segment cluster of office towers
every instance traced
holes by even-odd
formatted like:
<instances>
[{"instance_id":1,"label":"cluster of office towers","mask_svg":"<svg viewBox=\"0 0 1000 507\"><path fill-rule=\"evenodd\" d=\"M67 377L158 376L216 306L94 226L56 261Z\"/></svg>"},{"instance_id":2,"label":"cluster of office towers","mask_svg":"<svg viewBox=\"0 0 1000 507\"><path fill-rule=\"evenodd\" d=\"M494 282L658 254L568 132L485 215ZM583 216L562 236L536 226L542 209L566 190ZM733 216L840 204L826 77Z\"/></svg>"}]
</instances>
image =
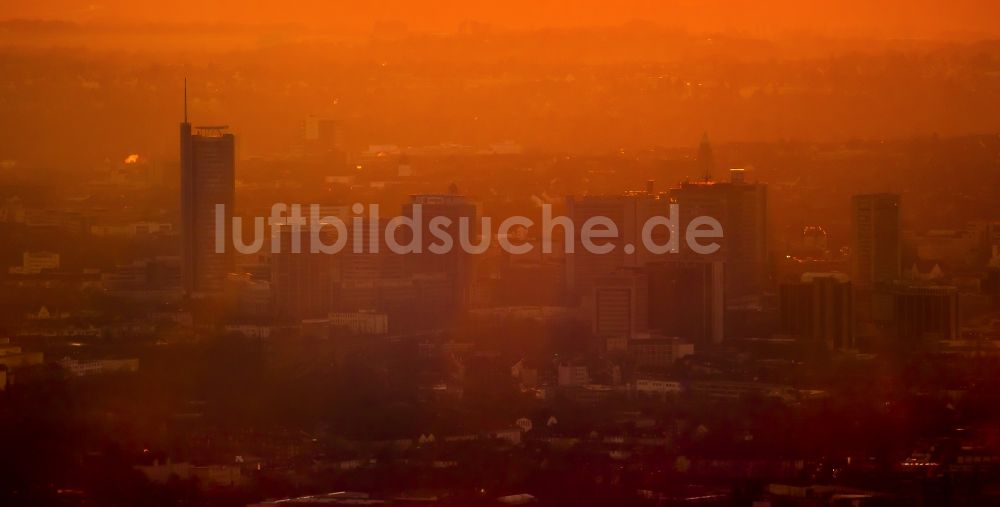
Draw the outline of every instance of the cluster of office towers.
<instances>
[{"instance_id":1,"label":"cluster of office towers","mask_svg":"<svg viewBox=\"0 0 1000 507\"><path fill-rule=\"evenodd\" d=\"M727 182L712 179L711 148L704 139L697 158L705 176L656 193L650 181L645 191L566 198L567 214L578 225L595 216L609 217L618 226L619 236L606 240L616 246L610 254L589 253L580 243L580 234L574 234L575 249L564 257L564 296L569 304L579 304L588 312L597 338L628 338L651 332L707 345L723 343L728 331L726 319L735 307L760 304L762 293L777 292L780 309L779 332L823 343L831 349L854 349L857 320L869 321L878 306L879 288L889 286L900 278L900 252L899 195L887 194L860 195L852 199L852 259L850 273L810 273L793 282L774 283L768 244L767 186L747 180L743 169L731 169ZM332 261L322 254L274 254L270 267L269 306L275 317L292 320L320 318L332 310L372 311L409 315L431 328L468 306L473 298L473 259L457 248L446 254L395 255L382 245L379 254L344 252ZM235 200L235 141L225 126L194 127L186 120L180 125L181 185L182 276L184 291L192 297L222 293L236 265L232 250L216 253L215 205L224 204L231 211ZM719 250L709 255L695 254L682 246L681 252L655 255L639 247L642 224L650 217L669 215L671 204L678 204L681 225L700 215L716 218L724 227ZM899 319L925 319L925 313L944 316L925 325L949 332L956 326L952 299L912 293L894 295ZM414 196L401 213L411 217L413 205L421 204L425 223L434 216L448 216L455 224L462 216L477 224L476 205L457 193ZM661 227L652 239L664 244L667 231ZM302 232L302 252L309 252L308 233ZM362 238L384 238L384 234L366 231ZM281 230L282 242L291 242L290 230ZM384 227L384 223L365 222L366 227ZM226 237L232 232L227 218Z\"/></svg>"},{"instance_id":2,"label":"cluster of office towers","mask_svg":"<svg viewBox=\"0 0 1000 507\"><path fill-rule=\"evenodd\" d=\"M332 310L363 311L372 310L411 317L409 323L429 328L446 320L468 302L470 267L468 257L455 250L447 254L397 255L388 250L383 232L387 219L376 222L362 221L366 230L358 236L365 242L359 253L348 247L334 256L311 252L309 228L298 230L301 253L291 253L292 227L280 227L281 252L271 255L269 286L256 306L245 308L245 312L290 321L323 318ZM232 248L217 249L216 205L225 204L225 238L232 237L230 216L235 203L235 139L225 126L193 127L186 119L180 126L182 277L184 292L194 299L226 295L230 288L252 294L255 285L236 272L236 261ZM456 225L461 217L468 217L475 224L476 206L458 193L414 196L402 209L403 215L413 217L413 206L419 204L425 217L448 216ZM374 249L367 243L374 240L382 243ZM329 243L330 239L322 235L323 242ZM246 293L236 298L246 300ZM422 236L431 237L426 229ZM447 231L456 237L457 231Z\"/></svg>"}]
</instances>

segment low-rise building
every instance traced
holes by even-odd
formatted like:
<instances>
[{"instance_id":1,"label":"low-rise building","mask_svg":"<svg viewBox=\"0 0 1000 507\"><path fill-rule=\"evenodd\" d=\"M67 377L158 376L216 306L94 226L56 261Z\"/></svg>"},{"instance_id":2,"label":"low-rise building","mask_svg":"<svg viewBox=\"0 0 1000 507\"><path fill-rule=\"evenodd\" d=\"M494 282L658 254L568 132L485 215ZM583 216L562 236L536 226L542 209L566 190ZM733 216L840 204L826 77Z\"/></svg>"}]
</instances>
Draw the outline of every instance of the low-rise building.
<instances>
[{"instance_id":1,"label":"low-rise building","mask_svg":"<svg viewBox=\"0 0 1000 507\"><path fill-rule=\"evenodd\" d=\"M196 479L200 484L211 487L237 487L244 484L241 467L237 464L222 464L196 465L186 462L174 463L168 460L164 463L157 461L150 465L139 465L134 468L142 473L149 481L160 484L166 483L173 477L181 479Z\"/></svg>"},{"instance_id":2,"label":"low-rise building","mask_svg":"<svg viewBox=\"0 0 1000 507\"><path fill-rule=\"evenodd\" d=\"M677 394L683 391L683 387L679 381L670 380L648 379L637 379L635 383L635 392L643 394L654 395L662 395Z\"/></svg>"},{"instance_id":3,"label":"low-rise building","mask_svg":"<svg viewBox=\"0 0 1000 507\"><path fill-rule=\"evenodd\" d=\"M627 349L638 367L643 368L663 368L671 366L676 361L690 355L694 354L694 344L685 342L675 337L665 337L652 335L641 335L637 338L628 340Z\"/></svg>"},{"instance_id":4,"label":"low-rise building","mask_svg":"<svg viewBox=\"0 0 1000 507\"><path fill-rule=\"evenodd\" d=\"M29 252L27 251L22 253L22 265L8 268L11 274L38 274L45 270L57 270L60 266L60 255L57 253L41 251L39 252Z\"/></svg>"},{"instance_id":5,"label":"low-rise building","mask_svg":"<svg viewBox=\"0 0 1000 507\"><path fill-rule=\"evenodd\" d=\"M380 335L388 333L388 315L384 313L378 313L374 311L360 311L358 312L338 312L329 314L330 325L334 327L338 327L350 329L354 333L366 335Z\"/></svg>"},{"instance_id":6,"label":"low-rise building","mask_svg":"<svg viewBox=\"0 0 1000 507\"><path fill-rule=\"evenodd\" d=\"M73 376L83 376L104 374L118 372L136 372L139 368L139 358L111 359L88 359L80 360L66 357L58 363Z\"/></svg>"},{"instance_id":7,"label":"low-rise building","mask_svg":"<svg viewBox=\"0 0 1000 507\"><path fill-rule=\"evenodd\" d=\"M560 364L558 367L558 385L561 387L568 387L581 386L589 384L590 380L587 367L583 365L571 363L569 364Z\"/></svg>"},{"instance_id":8,"label":"low-rise building","mask_svg":"<svg viewBox=\"0 0 1000 507\"><path fill-rule=\"evenodd\" d=\"M38 365L43 363L43 354L40 352L24 352L21 347L11 344L9 338L0 338L0 366L9 371L20 367Z\"/></svg>"}]
</instances>

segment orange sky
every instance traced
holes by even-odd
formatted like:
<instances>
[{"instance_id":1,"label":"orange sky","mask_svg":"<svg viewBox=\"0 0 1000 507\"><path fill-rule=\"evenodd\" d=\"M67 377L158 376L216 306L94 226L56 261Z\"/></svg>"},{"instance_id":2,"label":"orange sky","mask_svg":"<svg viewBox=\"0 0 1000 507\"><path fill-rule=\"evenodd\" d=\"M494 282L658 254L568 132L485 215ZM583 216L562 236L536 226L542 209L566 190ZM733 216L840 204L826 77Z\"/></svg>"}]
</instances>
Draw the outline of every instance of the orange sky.
<instances>
[{"instance_id":1,"label":"orange sky","mask_svg":"<svg viewBox=\"0 0 1000 507\"><path fill-rule=\"evenodd\" d=\"M414 30L453 31L464 21L476 21L503 28L534 28L618 24L634 20L643 20L693 31L734 31L750 35L771 36L802 31L831 36L930 38L1000 38L1000 2L993 0L818 0L620 0L612 2L600 0L555 1L551 0L512 0L481 2L462 0L375 0L363 2L311 0L276 2L237 0L176 0L157 6L126 0L4 0L0 13L0 19L26 18L109 23L224 23L247 24L296 23L322 29L364 33L380 22L400 22Z\"/></svg>"},{"instance_id":2,"label":"orange sky","mask_svg":"<svg viewBox=\"0 0 1000 507\"><path fill-rule=\"evenodd\" d=\"M135 153L174 156L180 84L186 76L192 81L192 108L199 120L234 125L248 154L275 153L295 144L304 117L323 113L343 118L356 146L384 143L419 146L448 142L476 146L508 140L543 149L573 151L688 145L705 130L719 143L742 141L888 139L930 134L959 135L997 132L1000 127L1000 43L971 41L1000 38L1000 1L776 0L509 0L485 3L468 0L273 1L221 0L174 0L164 7L123 0L0 0L0 66L7 81L0 113L0 160L101 160ZM59 21L71 23L8 22L4 19ZM551 32L543 29L586 27L605 27ZM52 136L66 149L50 150ZM634 21L663 27L626 25Z\"/></svg>"}]
</instances>

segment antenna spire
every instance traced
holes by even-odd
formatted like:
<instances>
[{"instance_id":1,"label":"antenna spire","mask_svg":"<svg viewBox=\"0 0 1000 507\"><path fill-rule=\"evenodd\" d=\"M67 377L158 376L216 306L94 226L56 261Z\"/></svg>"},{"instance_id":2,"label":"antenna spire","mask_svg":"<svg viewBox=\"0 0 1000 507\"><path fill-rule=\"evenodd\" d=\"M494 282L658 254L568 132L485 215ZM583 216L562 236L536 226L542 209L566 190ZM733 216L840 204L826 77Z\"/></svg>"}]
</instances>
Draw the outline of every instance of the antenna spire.
<instances>
[{"instance_id":1,"label":"antenna spire","mask_svg":"<svg viewBox=\"0 0 1000 507\"><path fill-rule=\"evenodd\" d=\"M697 163L703 175L704 181L711 181L712 177L712 171L714 168L715 164L712 147L708 137L707 132L704 132L698 150L697 159Z\"/></svg>"},{"instance_id":2,"label":"antenna spire","mask_svg":"<svg viewBox=\"0 0 1000 507\"><path fill-rule=\"evenodd\" d=\"M188 119L187 96L187 79L185 76L184 81L184 123L188 123Z\"/></svg>"}]
</instances>

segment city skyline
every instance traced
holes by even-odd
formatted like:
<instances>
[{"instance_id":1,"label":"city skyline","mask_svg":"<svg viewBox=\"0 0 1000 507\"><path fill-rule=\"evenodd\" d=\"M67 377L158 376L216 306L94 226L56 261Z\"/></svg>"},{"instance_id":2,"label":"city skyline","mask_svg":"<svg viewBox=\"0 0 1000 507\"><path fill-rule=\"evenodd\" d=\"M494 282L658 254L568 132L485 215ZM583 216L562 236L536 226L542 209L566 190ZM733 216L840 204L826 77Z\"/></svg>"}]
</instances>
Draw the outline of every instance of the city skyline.
<instances>
[{"instance_id":1,"label":"city skyline","mask_svg":"<svg viewBox=\"0 0 1000 507\"><path fill-rule=\"evenodd\" d=\"M1000 49L992 2L899 2L600 2L335 4L310 0L280 4L181 1L166 7L115 0L15 0L0 8L0 432L8 439L0 465L0 505L81 507L476 506L755 507L1000 505Z\"/></svg>"}]
</instances>

